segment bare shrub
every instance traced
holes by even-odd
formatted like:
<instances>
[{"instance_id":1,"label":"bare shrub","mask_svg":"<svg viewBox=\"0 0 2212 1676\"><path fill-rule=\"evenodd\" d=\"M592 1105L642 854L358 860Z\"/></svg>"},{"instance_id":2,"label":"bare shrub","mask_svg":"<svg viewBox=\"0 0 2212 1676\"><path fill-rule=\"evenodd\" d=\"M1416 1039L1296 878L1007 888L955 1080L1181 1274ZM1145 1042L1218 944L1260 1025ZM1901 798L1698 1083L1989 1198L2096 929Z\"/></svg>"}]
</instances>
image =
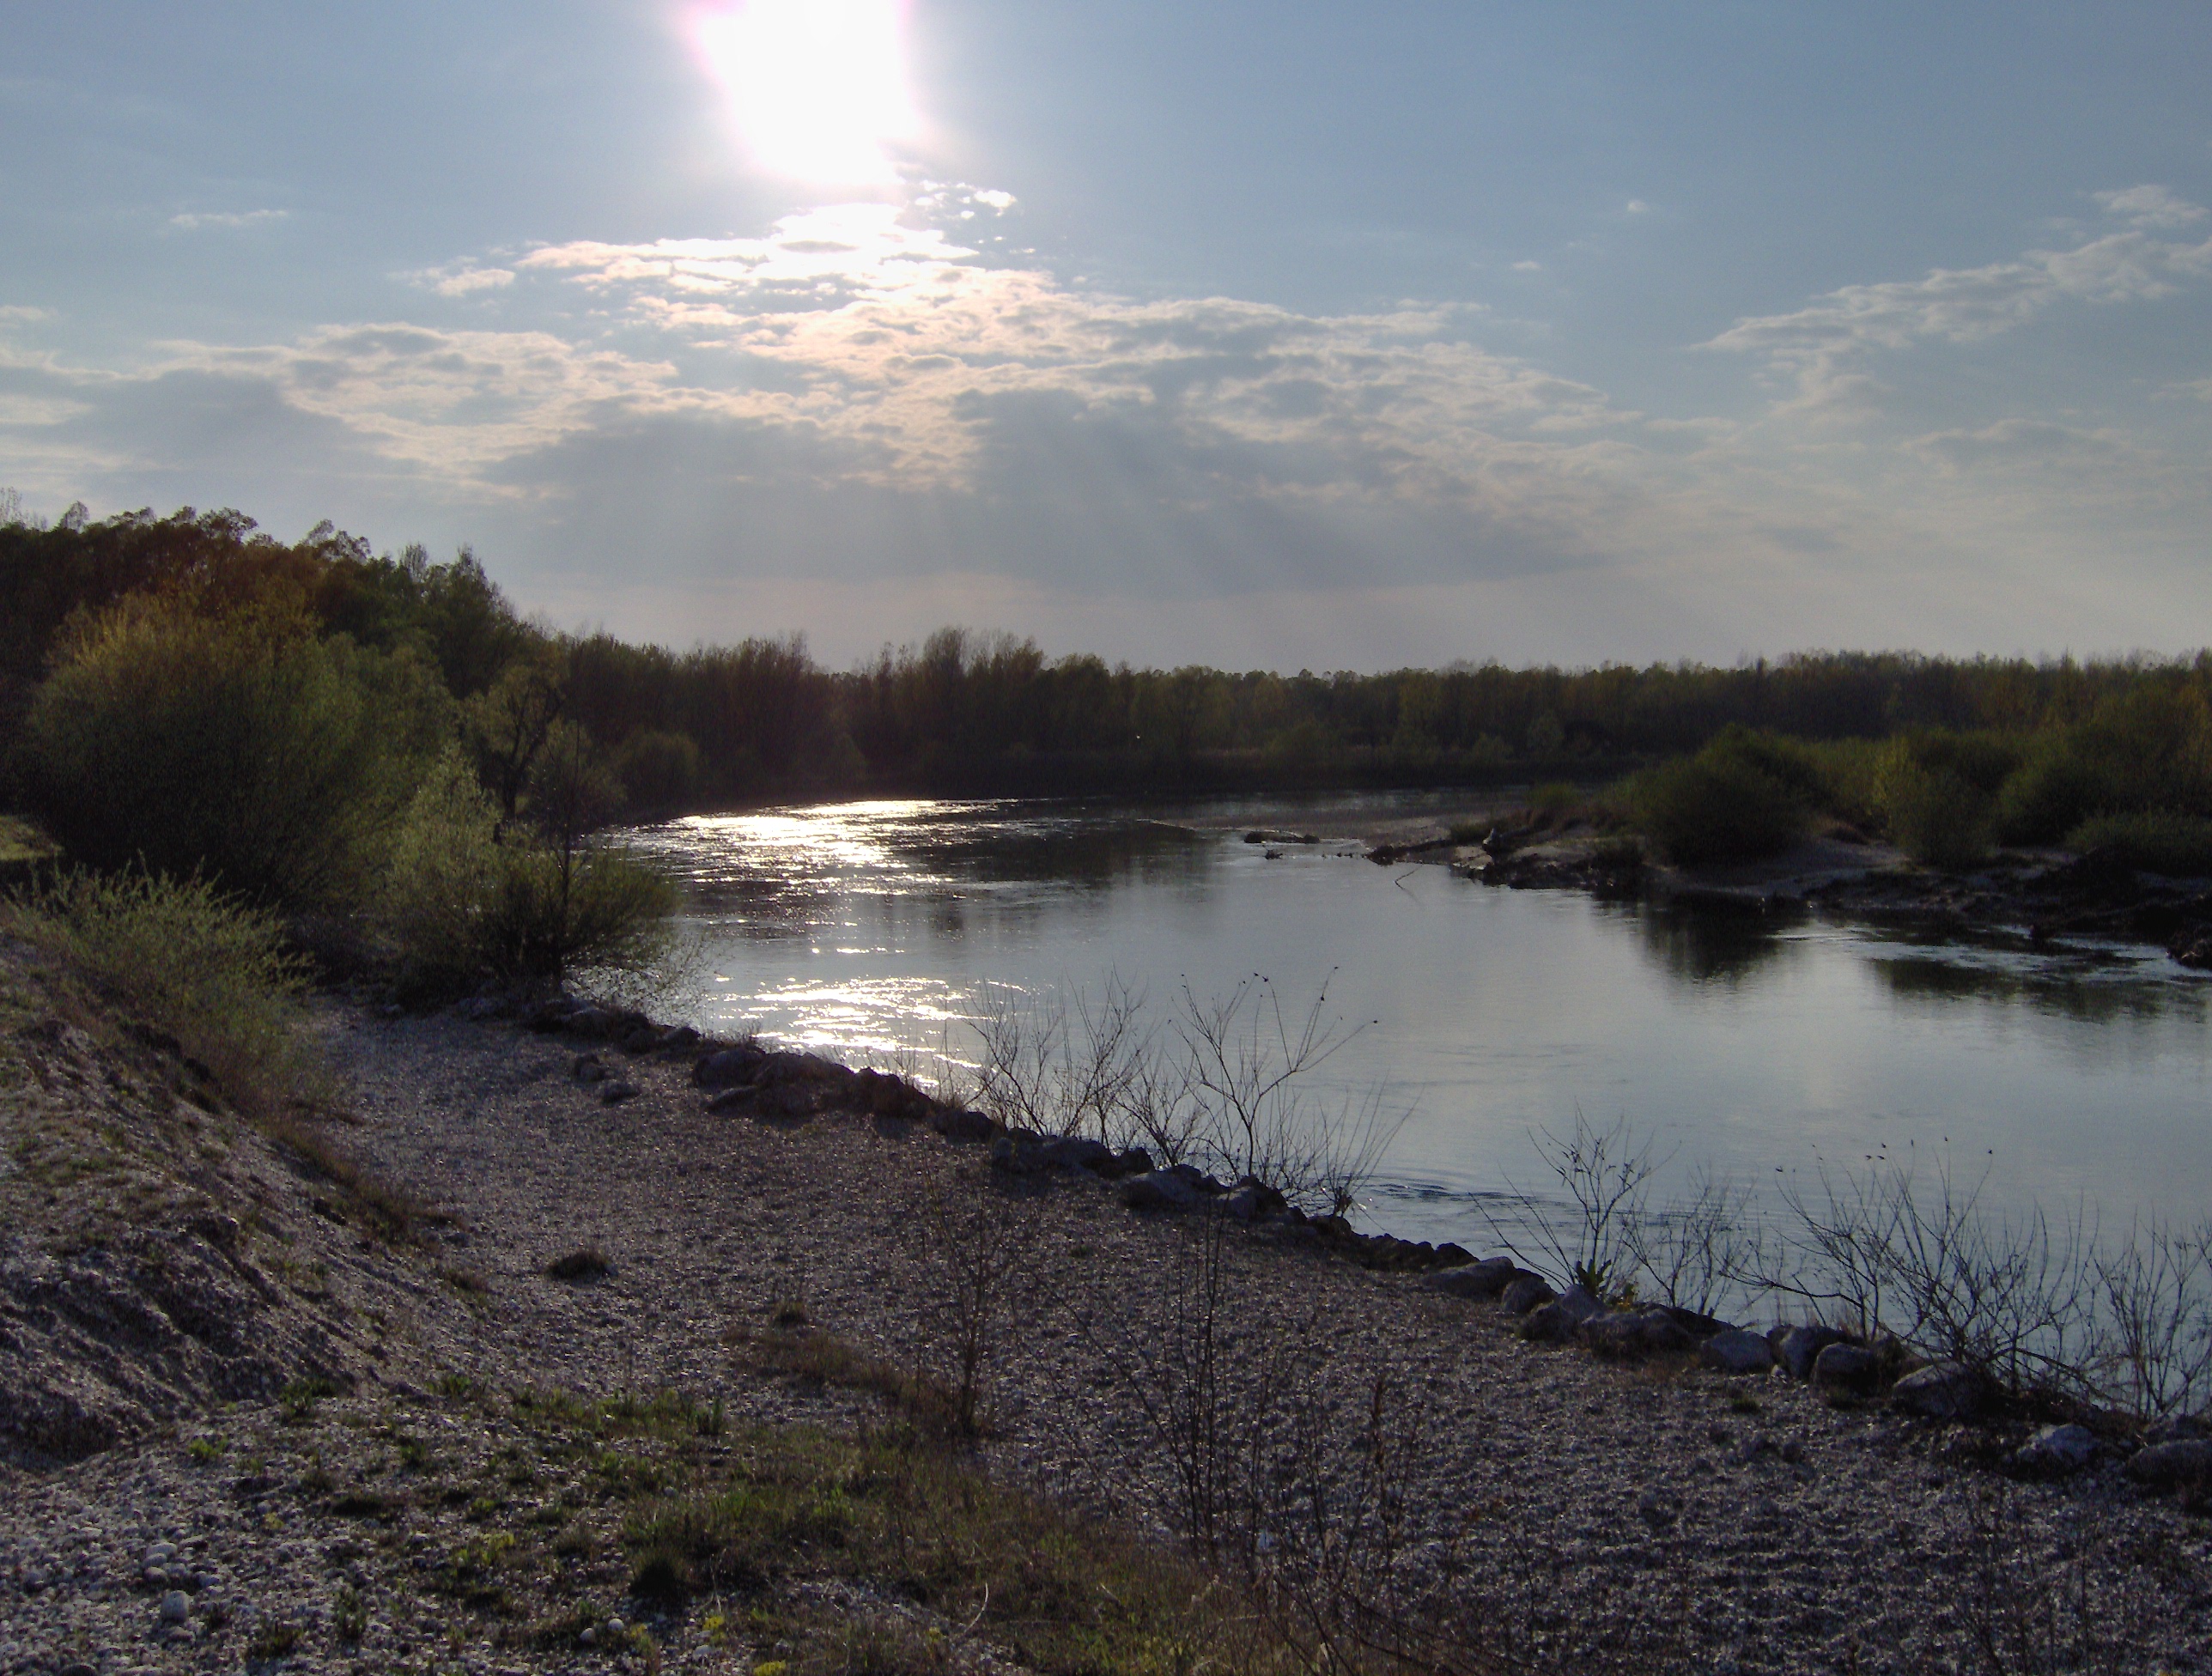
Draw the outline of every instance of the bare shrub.
<instances>
[{"instance_id":1,"label":"bare shrub","mask_svg":"<svg viewBox=\"0 0 2212 1676\"><path fill-rule=\"evenodd\" d=\"M999 986L986 986L975 1028L981 1048L975 1077L981 1108L1003 1126L1056 1135L1083 1135L1114 1145L1125 1137L1127 1091L1150 1055L1151 1039L1142 1025L1144 996L1109 973L1099 995L1061 989L1025 993Z\"/></svg>"},{"instance_id":2,"label":"bare shrub","mask_svg":"<svg viewBox=\"0 0 2212 1676\"><path fill-rule=\"evenodd\" d=\"M1266 1181L1305 1207L1341 1214L1351 1208L1409 1113L1386 1117L1382 1089L1324 1102L1312 1086L1316 1072L1371 1026L1350 1024L1330 1014L1326 981L1303 1014L1285 1008L1280 989L1262 975L1241 982L1226 999L1201 1003L1187 986L1182 992L1177 1030L1188 1062L1188 1084L1208 1114L1201 1146L1229 1175Z\"/></svg>"},{"instance_id":3,"label":"bare shrub","mask_svg":"<svg viewBox=\"0 0 2212 1676\"><path fill-rule=\"evenodd\" d=\"M1698 1165L1691 1171L1687 1196L1659 1212L1630 1223L1626 1239L1637 1273L1650 1283L1654 1295L1668 1304L1714 1316L1737 1301L1747 1301L1747 1277L1758 1272L1764 1264L1765 1231L1754 1219L1750 1187Z\"/></svg>"},{"instance_id":4,"label":"bare shrub","mask_svg":"<svg viewBox=\"0 0 2212 1676\"><path fill-rule=\"evenodd\" d=\"M2185 1230L2154 1224L2132 1229L2126 1245L2094 1260L2100 1343L2092 1361L2100 1395L2132 1413L2159 1416L2196 1412L2212 1404L2212 1221Z\"/></svg>"},{"instance_id":5,"label":"bare shrub","mask_svg":"<svg viewBox=\"0 0 2212 1676\"><path fill-rule=\"evenodd\" d=\"M1022 1289L1031 1277L1040 1218L1036 1200L1018 1190L999 1187L981 1193L939 1187L927 1194L907 1224L915 1242L923 1322L934 1357L942 1365L934 1375L951 1392L951 1419L958 1430L973 1435L988 1429L990 1375L1018 1322Z\"/></svg>"},{"instance_id":6,"label":"bare shrub","mask_svg":"<svg viewBox=\"0 0 2212 1676\"><path fill-rule=\"evenodd\" d=\"M1530 1136L1568 1201L1569 1213L1563 1222L1534 1197L1508 1180L1508 1198L1522 1212L1519 1240L1493 1216L1490 1224L1499 1242L1520 1261L1563 1284L1581 1285L1600 1299L1617 1295L1632 1281L1638 1267L1650 1184L1659 1166L1650 1143L1636 1141L1624 1119L1605 1129L1591 1125L1577 1108L1572 1129L1564 1136L1544 1127Z\"/></svg>"},{"instance_id":7,"label":"bare shrub","mask_svg":"<svg viewBox=\"0 0 2212 1676\"><path fill-rule=\"evenodd\" d=\"M1820 1167L1817 1194L1792 1181L1782 1192L1791 1218L1765 1281L1774 1290L1804 1299L1867 1335L1887 1333L1926 1353L1975 1368L2008 1392L2072 1394L2081 1390L2094 1347L2095 1235L2081 1219L2056 1223L2039 1207L2001 1214L1981 1203L1984 1180L1962 1188L1946 1162L1937 1165L1931 1190L1918 1189L1911 1164L1884 1163L1863 1173Z\"/></svg>"}]
</instances>

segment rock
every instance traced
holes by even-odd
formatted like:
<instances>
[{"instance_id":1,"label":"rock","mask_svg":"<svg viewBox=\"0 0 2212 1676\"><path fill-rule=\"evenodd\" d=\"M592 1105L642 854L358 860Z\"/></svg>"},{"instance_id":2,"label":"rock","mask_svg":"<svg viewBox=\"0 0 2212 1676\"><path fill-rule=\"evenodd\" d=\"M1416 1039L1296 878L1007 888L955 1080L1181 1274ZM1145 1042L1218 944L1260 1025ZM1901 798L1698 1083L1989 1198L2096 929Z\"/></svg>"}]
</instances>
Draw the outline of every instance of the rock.
<instances>
[{"instance_id":1,"label":"rock","mask_svg":"<svg viewBox=\"0 0 2212 1676\"><path fill-rule=\"evenodd\" d=\"M188 1596L180 1590L173 1590L163 1596L159 1607L160 1620L164 1624L177 1624L185 1623L188 1620L190 1608Z\"/></svg>"},{"instance_id":2,"label":"rock","mask_svg":"<svg viewBox=\"0 0 2212 1676\"><path fill-rule=\"evenodd\" d=\"M2050 1476L2067 1476L2087 1467L2094 1458L2099 1444L2095 1434L2079 1424L2061 1424L2045 1426L2013 1454L2013 1465L2024 1471Z\"/></svg>"},{"instance_id":3,"label":"rock","mask_svg":"<svg viewBox=\"0 0 2212 1676\"><path fill-rule=\"evenodd\" d=\"M724 1088L752 1081L769 1055L757 1046L745 1045L718 1051L702 1057L694 1066L693 1081L702 1088Z\"/></svg>"},{"instance_id":4,"label":"rock","mask_svg":"<svg viewBox=\"0 0 2212 1676\"><path fill-rule=\"evenodd\" d=\"M1231 1192L1223 1202L1224 1213L1239 1223L1251 1223L1263 1214L1261 1198L1255 1191L1248 1187L1240 1187Z\"/></svg>"},{"instance_id":5,"label":"rock","mask_svg":"<svg viewBox=\"0 0 2212 1676\"><path fill-rule=\"evenodd\" d=\"M459 1003L456 1010L460 1017L471 1022L488 1022L504 1017L511 1009L507 999L502 995L489 994L471 998Z\"/></svg>"},{"instance_id":6,"label":"rock","mask_svg":"<svg viewBox=\"0 0 2212 1676\"><path fill-rule=\"evenodd\" d=\"M1133 1145L1115 1155L1106 1164L1092 1166L1097 1173L1110 1179L1119 1179L1151 1171L1154 1167L1150 1153L1141 1147Z\"/></svg>"},{"instance_id":7,"label":"rock","mask_svg":"<svg viewBox=\"0 0 2212 1676\"><path fill-rule=\"evenodd\" d=\"M659 1044L659 1050L665 1054L687 1051L696 1047L701 1040L700 1032L690 1024L673 1026L661 1035Z\"/></svg>"},{"instance_id":8,"label":"rock","mask_svg":"<svg viewBox=\"0 0 2212 1676\"><path fill-rule=\"evenodd\" d=\"M1458 1298L1483 1299L1497 1297L1520 1271L1511 1258L1500 1256L1439 1270L1423 1278L1422 1285Z\"/></svg>"},{"instance_id":9,"label":"rock","mask_svg":"<svg viewBox=\"0 0 2212 1676\"><path fill-rule=\"evenodd\" d=\"M82 1661L78 1661L62 1666L58 1676L100 1676L95 1666Z\"/></svg>"},{"instance_id":10,"label":"rock","mask_svg":"<svg viewBox=\"0 0 2212 1676\"><path fill-rule=\"evenodd\" d=\"M653 1050L661 1045L664 1033L659 1026L645 1021L620 1032L617 1043L624 1052L634 1055L641 1054Z\"/></svg>"},{"instance_id":11,"label":"rock","mask_svg":"<svg viewBox=\"0 0 2212 1676\"><path fill-rule=\"evenodd\" d=\"M1700 1347L1700 1358L1708 1366L1729 1375L1748 1375L1767 1373L1776 1363L1772 1348L1763 1335L1732 1327L1706 1339Z\"/></svg>"},{"instance_id":12,"label":"rock","mask_svg":"<svg viewBox=\"0 0 2212 1676\"><path fill-rule=\"evenodd\" d=\"M900 1077L866 1067L854 1075L854 1094L858 1103L872 1115L884 1119L921 1121L928 1116L933 1104L927 1096Z\"/></svg>"},{"instance_id":13,"label":"rock","mask_svg":"<svg viewBox=\"0 0 2212 1676\"><path fill-rule=\"evenodd\" d=\"M2137 1452L2127 1463L2127 1474L2136 1482L2155 1490L2200 1487L2212 1482L2212 1439L2185 1438L2152 1445Z\"/></svg>"},{"instance_id":14,"label":"rock","mask_svg":"<svg viewBox=\"0 0 2212 1676\"><path fill-rule=\"evenodd\" d=\"M1881 1380L1881 1360L1870 1349L1838 1341L1823 1347L1813 1363L1810 1379L1814 1388L1830 1398L1843 1399L1870 1395Z\"/></svg>"},{"instance_id":15,"label":"rock","mask_svg":"<svg viewBox=\"0 0 2212 1676\"><path fill-rule=\"evenodd\" d=\"M996 1125L986 1115L978 1112L947 1108L934 1109L927 1120L931 1127L947 1140L972 1142L989 1140L996 1132Z\"/></svg>"},{"instance_id":16,"label":"rock","mask_svg":"<svg viewBox=\"0 0 2212 1676\"><path fill-rule=\"evenodd\" d=\"M1703 1340L1732 1329L1730 1323L1683 1307L1669 1304L1655 1304L1649 1307L1665 1312L1671 1321L1694 1339Z\"/></svg>"},{"instance_id":17,"label":"rock","mask_svg":"<svg viewBox=\"0 0 2212 1676\"><path fill-rule=\"evenodd\" d=\"M1564 1343L1572 1339L1582 1324L1603 1313L1603 1306L1585 1289L1577 1284L1552 1301L1535 1307L1524 1315L1519 1331L1522 1337L1532 1342Z\"/></svg>"},{"instance_id":18,"label":"rock","mask_svg":"<svg viewBox=\"0 0 2212 1676\"><path fill-rule=\"evenodd\" d=\"M1577 1329L1577 1337L1595 1353L1614 1360L1638 1360L1655 1355L1689 1351L1697 1342L1692 1334L1680 1325L1666 1308L1653 1306L1625 1314L1600 1315L1584 1321Z\"/></svg>"},{"instance_id":19,"label":"rock","mask_svg":"<svg viewBox=\"0 0 2212 1676\"><path fill-rule=\"evenodd\" d=\"M572 1075L577 1082L589 1085L604 1081L609 1075L608 1069L596 1053L587 1053L578 1057L572 1066Z\"/></svg>"},{"instance_id":20,"label":"rock","mask_svg":"<svg viewBox=\"0 0 2212 1676\"><path fill-rule=\"evenodd\" d=\"M1435 1266L1441 1269L1456 1268L1470 1265L1474 1262L1473 1254L1455 1242L1448 1242L1436 1248L1434 1257Z\"/></svg>"},{"instance_id":21,"label":"rock","mask_svg":"<svg viewBox=\"0 0 2212 1676\"><path fill-rule=\"evenodd\" d=\"M625 1080L608 1081L600 1090L600 1098L603 1104L614 1105L637 1097L640 1091L635 1085Z\"/></svg>"},{"instance_id":22,"label":"rock","mask_svg":"<svg viewBox=\"0 0 2212 1676\"><path fill-rule=\"evenodd\" d=\"M1989 1380L1979 1370L1959 1363L1936 1363L1905 1375L1893 1385L1889 1397L1893 1406L1907 1412L1940 1419L1966 1419L1984 1409L1995 1394Z\"/></svg>"},{"instance_id":23,"label":"rock","mask_svg":"<svg viewBox=\"0 0 2212 1676\"><path fill-rule=\"evenodd\" d=\"M547 999L532 1007L526 1015L525 1021L528 1028L542 1033L561 1029L570 1015L581 1009L583 1004L569 995L559 995Z\"/></svg>"},{"instance_id":24,"label":"rock","mask_svg":"<svg viewBox=\"0 0 2212 1676\"><path fill-rule=\"evenodd\" d=\"M1205 1178L1191 1166L1183 1163L1166 1169L1156 1169L1124 1179L1121 1184L1124 1203L1133 1209L1188 1210L1208 1203L1211 1197L1200 1184Z\"/></svg>"},{"instance_id":25,"label":"rock","mask_svg":"<svg viewBox=\"0 0 2212 1676\"><path fill-rule=\"evenodd\" d=\"M1525 1315L1539 1306L1551 1302L1556 1296L1550 1285L1540 1276L1521 1271L1500 1290L1499 1303L1510 1312L1516 1315Z\"/></svg>"},{"instance_id":26,"label":"rock","mask_svg":"<svg viewBox=\"0 0 2212 1676\"><path fill-rule=\"evenodd\" d=\"M618 1023L618 1015L600 1007L585 1005L570 1011L559 1021L559 1028L567 1034L604 1039L611 1034Z\"/></svg>"},{"instance_id":27,"label":"rock","mask_svg":"<svg viewBox=\"0 0 2212 1676\"><path fill-rule=\"evenodd\" d=\"M1802 1381L1811 1377L1814 1363L1824 1349L1844 1341L1844 1334L1832 1327L1818 1324L1778 1327L1767 1337L1778 1363L1794 1377Z\"/></svg>"}]
</instances>

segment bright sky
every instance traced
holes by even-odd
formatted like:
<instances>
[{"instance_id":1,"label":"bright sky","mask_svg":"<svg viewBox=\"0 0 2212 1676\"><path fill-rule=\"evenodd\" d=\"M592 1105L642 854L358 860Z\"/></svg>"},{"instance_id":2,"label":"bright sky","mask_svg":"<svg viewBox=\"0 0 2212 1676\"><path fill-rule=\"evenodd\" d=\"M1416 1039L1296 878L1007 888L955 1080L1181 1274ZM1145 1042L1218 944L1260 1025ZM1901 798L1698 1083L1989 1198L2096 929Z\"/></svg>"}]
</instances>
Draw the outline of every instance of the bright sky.
<instances>
[{"instance_id":1,"label":"bright sky","mask_svg":"<svg viewBox=\"0 0 2212 1676\"><path fill-rule=\"evenodd\" d=\"M0 478L37 511L235 505L289 537L327 516L382 547L469 543L529 609L674 645L799 628L832 665L955 621L1146 661L1310 666L1736 656L1837 645L2042 653L2212 643L2212 16L2199 0L2165 5L1478 3L1003 0L387 0L382 4L77 0L12 11L0 87Z\"/></svg>"}]
</instances>

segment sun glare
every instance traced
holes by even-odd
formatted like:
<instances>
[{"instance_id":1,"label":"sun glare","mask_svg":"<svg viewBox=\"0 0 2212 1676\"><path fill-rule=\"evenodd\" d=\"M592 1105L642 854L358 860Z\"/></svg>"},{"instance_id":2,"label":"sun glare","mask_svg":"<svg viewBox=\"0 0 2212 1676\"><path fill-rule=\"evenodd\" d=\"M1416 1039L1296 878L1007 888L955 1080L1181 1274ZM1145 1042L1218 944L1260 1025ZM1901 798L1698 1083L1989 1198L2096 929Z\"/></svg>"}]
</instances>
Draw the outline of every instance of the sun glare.
<instances>
[{"instance_id":1,"label":"sun glare","mask_svg":"<svg viewBox=\"0 0 2212 1676\"><path fill-rule=\"evenodd\" d=\"M903 48L903 0L740 0L740 3L702 9L693 16L692 36L705 67L725 93L737 131L752 162L765 172L822 184L884 184L895 178L893 148L914 137L919 121L907 80Z\"/></svg>"}]
</instances>

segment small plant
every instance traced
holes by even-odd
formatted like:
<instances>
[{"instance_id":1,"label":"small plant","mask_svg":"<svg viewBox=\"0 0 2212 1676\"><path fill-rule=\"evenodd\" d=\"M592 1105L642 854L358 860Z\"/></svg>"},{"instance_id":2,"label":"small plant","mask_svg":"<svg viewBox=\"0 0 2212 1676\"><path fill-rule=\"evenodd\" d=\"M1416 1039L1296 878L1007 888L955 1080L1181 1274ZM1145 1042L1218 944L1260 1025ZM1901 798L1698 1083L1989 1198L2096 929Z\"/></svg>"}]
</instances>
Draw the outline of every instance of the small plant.
<instances>
[{"instance_id":1,"label":"small plant","mask_svg":"<svg viewBox=\"0 0 2212 1676\"><path fill-rule=\"evenodd\" d=\"M611 1272L612 1266L610 1260L596 1245L589 1245L565 1254L549 1263L545 1272L550 1278L565 1282L578 1283L594 1281Z\"/></svg>"},{"instance_id":2,"label":"small plant","mask_svg":"<svg viewBox=\"0 0 2212 1676\"><path fill-rule=\"evenodd\" d=\"M349 1585L340 1589L333 1606L332 1627L339 1640L349 1644L358 1643L366 1632L368 1616L367 1606L359 1593Z\"/></svg>"},{"instance_id":3,"label":"small plant","mask_svg":"<svg viewBox=\"0 0 2212 1676\"><path fill-rule=\"evenodd\" d=\"M221 1458L222 1452L222 1445L213 1437L204 1436L192 1439L186 1446L186 1455L196 1465L204 1466L211 1464Z\"/></svg>"},{"instance_id":4,"label":"small plant","mask_svg":"<svg viewBox=\"0 0 2212 1676\"><path fill-rule=\"evenodd\" d=\"M300 1625L290 1622L264 1618L246 1643L246 1658L255 1661L271 1661L285 1657L297 1648L304 1636Z\"/></svg>"},{"instance_id":5,"label":"small plant","mask_svg":"<svg viewBox=\"0 0 2212 1676\"><path fill-rule=\"evenodd\" d=\"M330 1381L316 1376L299 1376L287 1382L279 1394L279 1406L288 1424L303 1424L312 1421L322 1400L336 1394L337 1388Z\"/></svg>"}]
</instances>

